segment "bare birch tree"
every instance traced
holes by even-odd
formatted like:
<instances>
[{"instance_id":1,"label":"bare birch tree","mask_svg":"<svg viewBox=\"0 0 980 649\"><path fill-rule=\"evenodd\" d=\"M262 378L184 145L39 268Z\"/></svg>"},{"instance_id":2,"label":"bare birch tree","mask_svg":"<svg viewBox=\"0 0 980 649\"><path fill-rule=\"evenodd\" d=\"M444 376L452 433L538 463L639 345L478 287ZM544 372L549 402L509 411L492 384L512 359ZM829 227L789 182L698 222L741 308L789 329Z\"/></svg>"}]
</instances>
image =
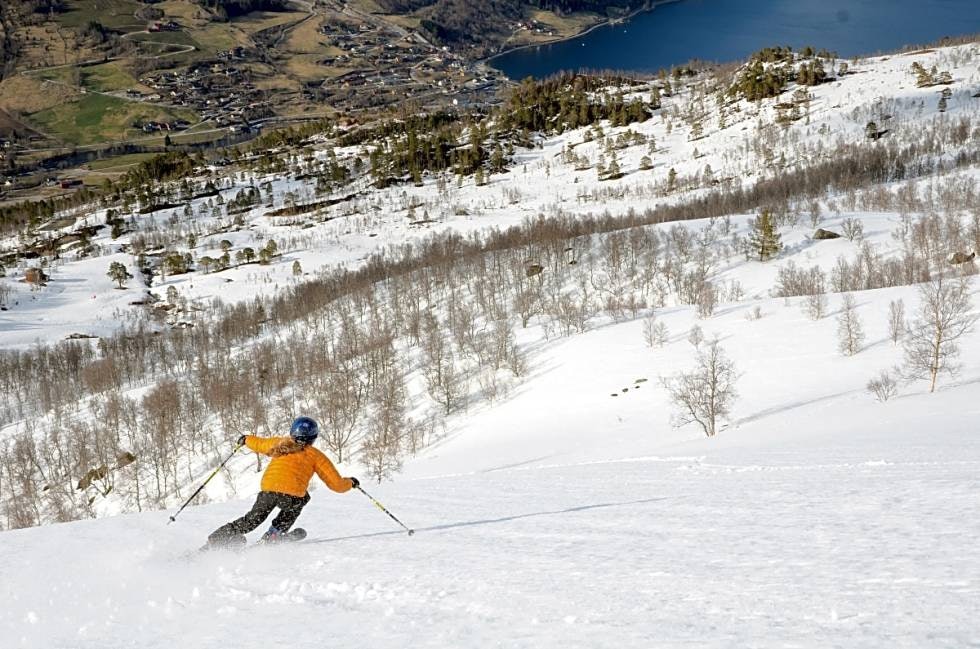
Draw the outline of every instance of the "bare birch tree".
<instances>
[{"instance_id":1,"label":"bare birch tree","mask_svg":"<svg viewBox=\"0 0 980 649\"><path fill-rule=\"evenodd\" d=\"M825 292L818 292L806 296L804 303L806 313L811 319L816 320L822 319L826 313L828 303L828 299Z\"/></svg>"},{"instance_id":2,"label":"bare birch tree","mask_svg":"<svg viewBox=\"0 0 980 649\"><path fill-rule=\"evenodd\" d=\"M728 358L717 340L713 340L697 356L697 364L693 371L661 380L677 410L673 423L678 426L696 422L708 437L715 436L719 419L727 418L737 397L735 384L738 378L734 364Z\"/></svg>"},{"instance_id":3,"label":"bare birch tree","mask_svg":"<svg viewBox=\"0 0 980 649\"><path fill-rule=\"evenodd\" d=\"M904 340L904 360L903 371L906 378L930 380L930 392L934 392L938 375L943 372L954 375L959 367L955 361L960 352L958 342L961 337L971 331L977 320L977 315L973 313L969 292L970 282L968 278L951 279L941 276L920 286L919 293L921 302L917 319L910 325Z\"/></svg>"},{"instance_id":4,"label":"bare birch tree","mask_svg":"<svg viewBox=\"0 0 980 649\"><path fill-rule=\"evenodd\" d=\"M841 353L850 356L858 353L865 337L862 325L856 309L856 303L852 294L848 293L843 295L841 311L837 320L838 348Z\"/></svg>"},{"instance_id":5,"label":"bare birch tree","mask_svg":"<svg viewBox=\"0 0 980 649\"><path fill-rule=\"evenodd\" d=\"M889 335L894 344L898 344L904 335L907 327L905 319L905 312L904 301L901 299L890 301L889 306L889 315L888 319Z\"/></svg>"}]
</instances>

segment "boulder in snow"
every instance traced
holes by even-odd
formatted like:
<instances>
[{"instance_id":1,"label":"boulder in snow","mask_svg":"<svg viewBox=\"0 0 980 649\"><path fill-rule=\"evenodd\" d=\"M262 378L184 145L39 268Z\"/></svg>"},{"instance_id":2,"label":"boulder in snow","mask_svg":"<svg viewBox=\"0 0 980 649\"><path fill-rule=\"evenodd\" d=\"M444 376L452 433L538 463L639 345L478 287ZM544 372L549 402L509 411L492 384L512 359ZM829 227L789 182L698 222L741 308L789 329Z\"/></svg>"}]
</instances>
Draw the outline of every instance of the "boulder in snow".
<instances>
[{"instance_id":1,"label":"boulder in snow","mask_svg":"<svg viewBox=\"0 0 980 649\"><path fill-rule=\"evenodd\" d=\"M44 273L42 269L35 267L31 267L26 270L25 275L25 281L30 284L41 286L45 285L49 277Z\"/></svg>"},{"instance_id":2,"label":"boulder in snow","mask_svg":"<svg viewBox=\"0 0 980 649\"><path fill-rule=\"evenodd\" d=\"M816 230L813 236L813 240L830 240L840 238L841 235L832 231L820 228Z\"/></svg>"}]
</instances>

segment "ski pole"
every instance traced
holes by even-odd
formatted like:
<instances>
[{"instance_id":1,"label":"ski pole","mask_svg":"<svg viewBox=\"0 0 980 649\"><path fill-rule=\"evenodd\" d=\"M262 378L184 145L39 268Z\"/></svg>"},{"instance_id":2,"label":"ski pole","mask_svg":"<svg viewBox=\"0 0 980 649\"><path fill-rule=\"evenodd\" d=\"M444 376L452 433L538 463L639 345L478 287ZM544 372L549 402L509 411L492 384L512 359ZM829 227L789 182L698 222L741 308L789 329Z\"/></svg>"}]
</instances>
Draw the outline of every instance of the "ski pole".
<instances>
[{"instance_id":1,"label":"ski pole","mask_svg":"<svg viewBox=\"0 0 980 649\"><path fill-rule=\"evenodd\" d=\"M186 507L204 488L217 474L225 465L244 445L238 444L229 456L215 469L195 492L187 499L176 513L169 517L168 525L171 523L175 522L176 518Z\"/></svg>"},{"instance_id":2,"label":"ski pole","mask_svg":"<svg viewBox=\"0 0 980 649\"><path fill-rule=\"evenodd\" d=\"M357 489L371 500L376 507L385 513L408 532L410 536L414 534L414 530L409 528L405 525L379 502L358 485Z\"/></svg>"}]
</instances>

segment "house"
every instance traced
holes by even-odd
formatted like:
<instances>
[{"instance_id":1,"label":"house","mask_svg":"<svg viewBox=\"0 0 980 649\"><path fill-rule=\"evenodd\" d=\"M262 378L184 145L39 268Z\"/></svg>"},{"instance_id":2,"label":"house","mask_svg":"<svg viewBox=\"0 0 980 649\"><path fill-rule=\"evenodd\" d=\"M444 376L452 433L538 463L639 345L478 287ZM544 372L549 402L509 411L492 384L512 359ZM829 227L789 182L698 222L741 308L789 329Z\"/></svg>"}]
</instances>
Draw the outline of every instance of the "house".
<instances>
[{"instance_id":1,"label":"house","mask_svg":"<svg viewBox=\"0 0 980 649\"><path fill-rule=\"evenodd\" d=\"M180 31L180 25L173 21L167 21L165 22L155 22L149 25L148 30L149 32Z\"/></svg>"}]
</instances>

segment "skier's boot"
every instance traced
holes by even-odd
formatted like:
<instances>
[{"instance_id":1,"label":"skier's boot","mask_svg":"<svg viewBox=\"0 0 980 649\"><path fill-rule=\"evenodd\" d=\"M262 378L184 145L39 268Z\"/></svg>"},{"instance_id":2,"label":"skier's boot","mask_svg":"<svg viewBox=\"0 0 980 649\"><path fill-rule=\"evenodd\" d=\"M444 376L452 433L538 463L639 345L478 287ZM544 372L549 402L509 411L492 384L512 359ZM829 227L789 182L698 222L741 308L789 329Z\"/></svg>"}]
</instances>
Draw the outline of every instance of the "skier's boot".
<instances>
[{"instance_id":1,"label":"skier's boot","mask_svg":"<svg viewBox=\"0 0 980 649\"><path fill-rule=\"evenodd\" d=\"M273 525L263 535L260 540L260 542L266 544L279 542L287 539L288 535L286 532L281 531Z\"/></svg>"},{"instance_id":2,"label":"skier's boot","mask_svg":"<svg viewBox=\"0 0 980 649\"><path fill-rule=\"evenodd\" d=\"M278 529L273 526L260 538L259 543L266 544L272 544L303 540L307 535L306 529L300 528L296 528L290 531L283 531Z\"/></svg>"},{"instance_id":3,"label":"skier's boot","mask_svg":"<svg viewBox=\"0 0 980 649\"><path fill-rule=\"evenodd\" d=\"M202 550L221 549L239 549L245 547L247 541L245 536L240 534L213 534L208 538L208 542L202 548Z\"/></svg>"}]
</instances>

